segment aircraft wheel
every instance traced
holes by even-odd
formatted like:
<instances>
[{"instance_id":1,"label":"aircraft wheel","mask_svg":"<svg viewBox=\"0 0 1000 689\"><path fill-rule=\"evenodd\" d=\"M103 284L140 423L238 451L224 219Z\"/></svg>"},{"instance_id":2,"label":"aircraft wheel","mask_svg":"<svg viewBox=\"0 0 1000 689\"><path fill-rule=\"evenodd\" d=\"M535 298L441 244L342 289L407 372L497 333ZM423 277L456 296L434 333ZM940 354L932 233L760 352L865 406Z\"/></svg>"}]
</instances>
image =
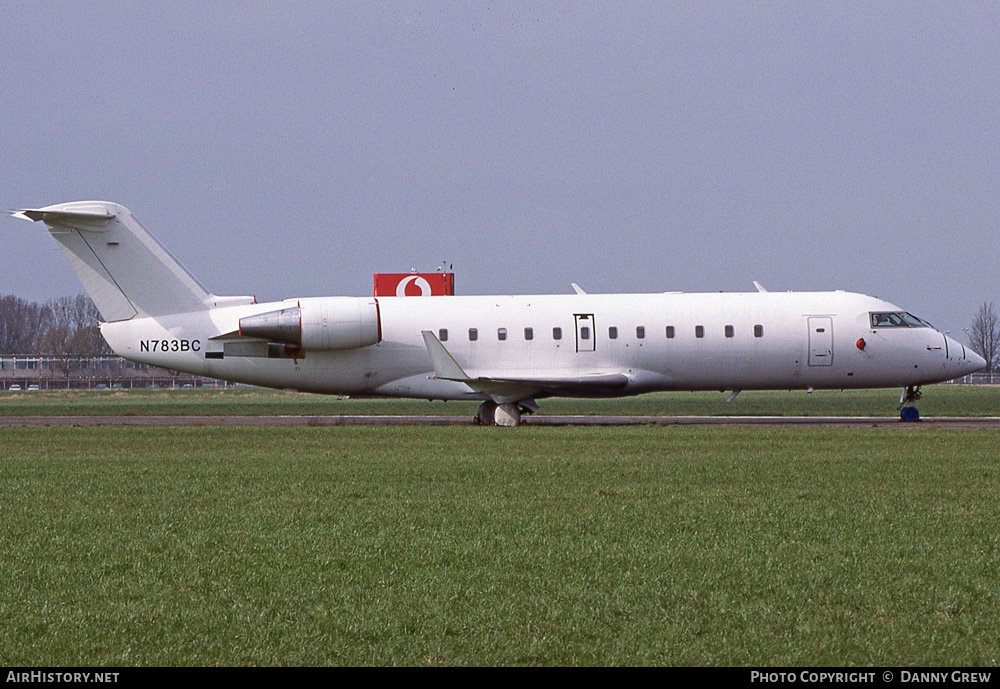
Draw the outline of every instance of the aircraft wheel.
<instances>
[{"instance_id":1,"label":"aircraft wheel","mask_svg":"<svg viewBox=\"0 0 1000 689\"><path fill-rule=\"evenodd\" d=\"M900 412L900 419L904 422L915 422L920 420L919 412L917 408L913 406L904 406Z\"/></svg>"},{"instance_id":2,"label":"aircraft wheel","mask_svg":"<svg viewBox=\"0 0 1000 689\"><path fill-rule=\"evenodd\" d=\"M478 425L495 425L495 421L494 417L497 404L491 401L486 401L480 405L474 417L473 422Z\"/></svg>"},{"instance_id":3,"label":"aircraft wheel","mask_svg":"<svg viewBox=\"0 0 1000 689\"><path fill-rule=\"evenodd\" d=\"M521 413L519 407L516 403L499 404L496 408L494 415L496 425L499 426L511 427L519 425L521 420Z\"/></svg>"}]
</instances>

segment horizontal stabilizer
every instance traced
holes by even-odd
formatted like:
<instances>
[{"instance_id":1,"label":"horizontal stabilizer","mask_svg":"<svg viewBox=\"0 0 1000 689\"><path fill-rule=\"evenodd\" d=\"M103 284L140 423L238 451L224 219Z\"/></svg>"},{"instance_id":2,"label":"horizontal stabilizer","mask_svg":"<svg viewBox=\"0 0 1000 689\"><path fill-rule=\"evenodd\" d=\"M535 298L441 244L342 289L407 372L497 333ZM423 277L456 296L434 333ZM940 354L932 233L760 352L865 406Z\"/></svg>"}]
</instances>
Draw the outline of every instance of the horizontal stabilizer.
<instances>
[{"instance_id":1,"label":"horizontal stabilizer","mask_svg":"<svg viewBox=\"0 0 1000 689\"><path fill-rule=\"evenodd\" d=\"M109 221L116 216L100 206L91 206L79 205L70 210L34 209L23 209L11 212L12 216L36 222L41 221L53 228L77 229L100 232L109 230Z\"/></svg>"}]
</instances>

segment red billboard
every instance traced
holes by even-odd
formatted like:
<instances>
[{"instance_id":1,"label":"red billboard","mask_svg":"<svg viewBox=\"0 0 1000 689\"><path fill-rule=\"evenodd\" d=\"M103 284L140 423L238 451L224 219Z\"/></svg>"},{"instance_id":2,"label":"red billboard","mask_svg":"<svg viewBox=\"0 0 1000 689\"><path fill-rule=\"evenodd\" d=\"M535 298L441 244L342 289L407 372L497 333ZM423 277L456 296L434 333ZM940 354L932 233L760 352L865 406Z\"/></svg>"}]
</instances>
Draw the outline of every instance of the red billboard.
<instances>
[{"instance_id":1,"label":"red billboard","mask_svg":"<svg viewBox=\"0 0 1000 689\"><path fill-rule=\"evenodd\" d=\"M402 296L433 296L454 295L454 273L440 272L432 273L408 273L374 274L373 278L374 286L374 296L379 297Z\"/></svg>"}]
</instances>

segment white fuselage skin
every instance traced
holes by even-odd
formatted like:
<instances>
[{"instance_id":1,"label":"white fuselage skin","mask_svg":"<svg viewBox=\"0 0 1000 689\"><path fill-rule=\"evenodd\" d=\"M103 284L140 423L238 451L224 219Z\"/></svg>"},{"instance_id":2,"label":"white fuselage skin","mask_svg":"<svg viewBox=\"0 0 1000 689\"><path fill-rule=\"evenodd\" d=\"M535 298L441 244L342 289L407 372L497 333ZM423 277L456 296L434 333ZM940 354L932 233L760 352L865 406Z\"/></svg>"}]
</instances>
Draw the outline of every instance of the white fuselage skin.
<instances>
[{"instance_id":1,"label":"white fuselage skin","mask_svg":"<svg viewBox=\"0 0 1000 689\"><path fill-rule=\"evenodd\" d=\"M484 400L490 397L459 381L438 379L421 331L431 331L470 377L572 378L605 374L623 374L628 383L611 391L581 391L580 396L623 396L663 390L833 389L914 386L948 380L983 367L982 359L933 327L872 327L871 312L901 312L899 307L874 297L840 291L834 292L678 293L619 295L377 297L381 341L377 344L351 349L302 352L286 358L206 357L206 352L223 347L218 337L238 330L240 319L293 306L305 300L226 306L203 311L105 323L101 331L116 353L130 360L230 381L320 393L456 400ZM540 389L530 396L544 397L553 394ZM561 339L554 339L554 328L561 329ZM470 340L470 329L476 329L477 339Z\"/></svg>"}]
</instances>

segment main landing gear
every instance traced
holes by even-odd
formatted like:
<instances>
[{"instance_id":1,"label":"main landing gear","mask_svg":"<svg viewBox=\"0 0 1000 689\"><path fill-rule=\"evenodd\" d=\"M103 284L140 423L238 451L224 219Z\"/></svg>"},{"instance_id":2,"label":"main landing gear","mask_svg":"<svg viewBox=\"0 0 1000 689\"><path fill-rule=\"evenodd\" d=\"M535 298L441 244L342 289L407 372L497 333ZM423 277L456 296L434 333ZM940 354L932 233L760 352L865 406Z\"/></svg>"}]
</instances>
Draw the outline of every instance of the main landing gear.
<instances>
[{"instance_id":1,"label":"main landing gear","mask_svg":"<svg viewBox=\"0 0 1000 689\"><path fill-rule=\"evenodd\" d=\"M481 404L477 410L473 420L474 423L478 425L494 425L495 421L495 413L497 406L493 401L486 401Z\"/></svg>"},{"instance_id":2,"label":"main landing gear","mask_svg":"<svg viewBox=\"0 0 1000 689\"><path fill-rule=\"evenodd\" d=\"M919 386L908 386L902 392L898 408L900 413L900 419L904 422L915 422L920 420L919 411L913 404L921 398L922 394Z\"/></svg>"},{"instance_id":3,"label":"main landing gear","mask_svg":"<svg viewBox=\"0 0 1000 689\"><path fill-rule=\"evenodd\" d=\"M532 413L538 409L531 400L521 403L506 403L498 404L492 401L483 402L478 408L473 420L476 425L491 425L512 427L520 424L522 413Z\"/></svg>"}]
</instances>

